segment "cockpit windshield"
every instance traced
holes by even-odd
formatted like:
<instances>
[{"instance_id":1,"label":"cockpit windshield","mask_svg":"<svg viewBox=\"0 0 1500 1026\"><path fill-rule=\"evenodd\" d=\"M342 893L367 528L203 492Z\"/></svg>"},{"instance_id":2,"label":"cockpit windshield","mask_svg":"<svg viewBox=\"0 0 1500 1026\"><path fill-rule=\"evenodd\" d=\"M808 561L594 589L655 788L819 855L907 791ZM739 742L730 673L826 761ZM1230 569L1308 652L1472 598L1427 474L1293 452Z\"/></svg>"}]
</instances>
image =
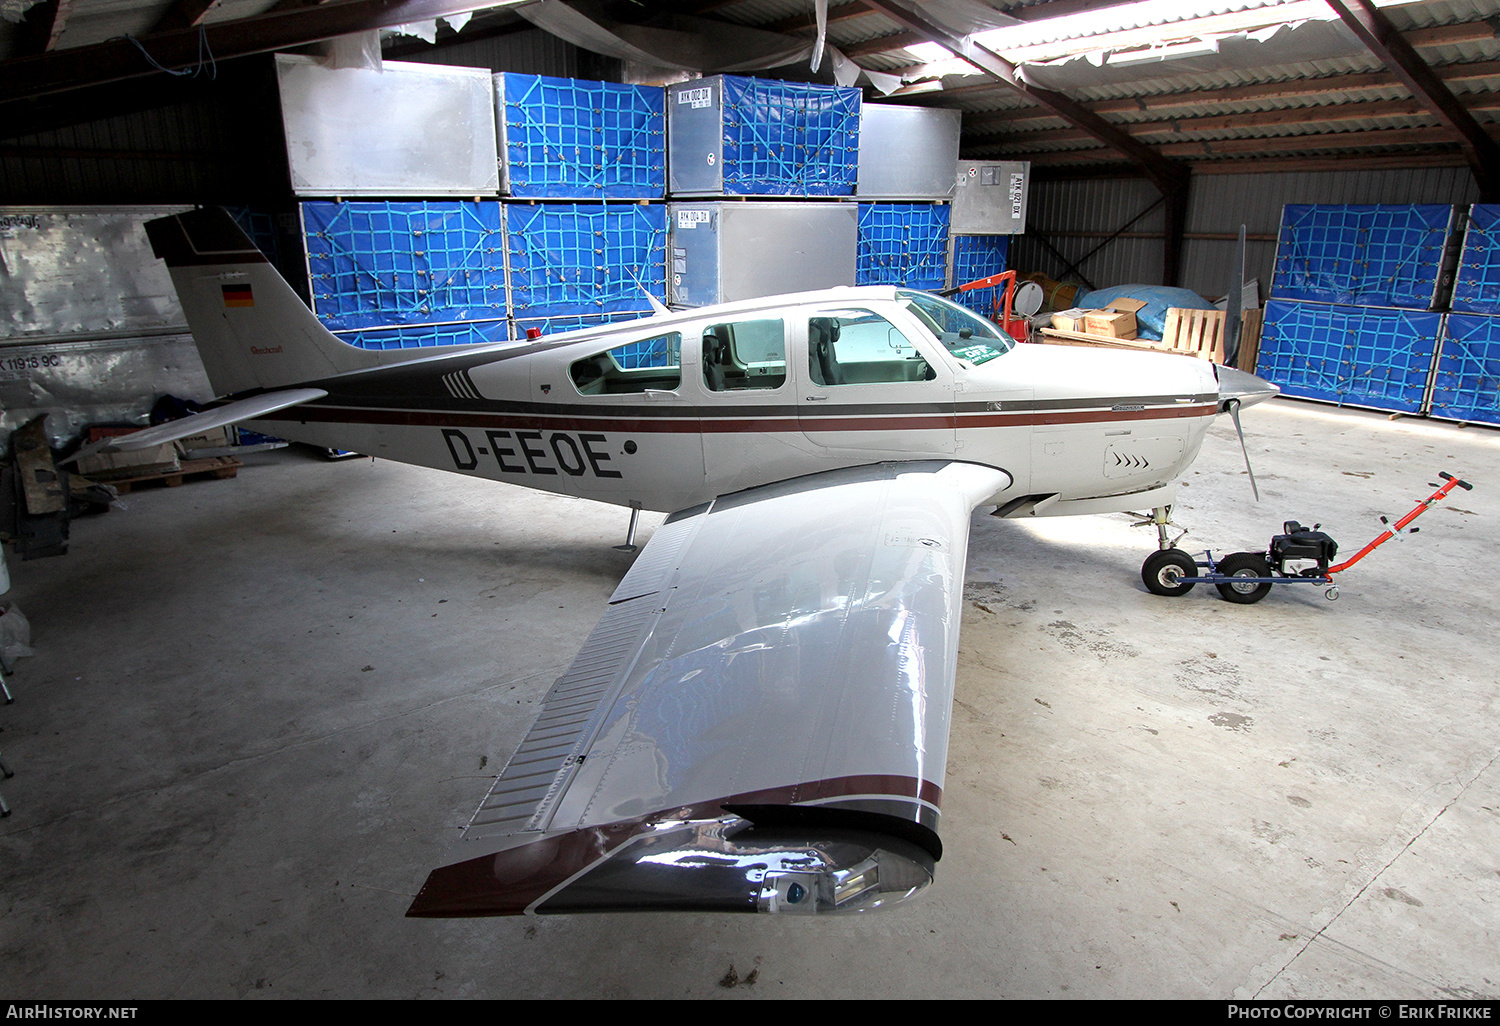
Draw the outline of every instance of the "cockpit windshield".
<instances>
[{"instance_id":1,"label":"cockpit windshield","mask_svg":"<svg viewBox=\"0 0 1500 1026\"><path fill-rule=\"evenodd\" d=\"M976 366L1009 352L1015 343L1011 337L1003 333L990 321L952 302L925 292L898 290L898 299L954 356Z\"/></svg>"}]
</instances>

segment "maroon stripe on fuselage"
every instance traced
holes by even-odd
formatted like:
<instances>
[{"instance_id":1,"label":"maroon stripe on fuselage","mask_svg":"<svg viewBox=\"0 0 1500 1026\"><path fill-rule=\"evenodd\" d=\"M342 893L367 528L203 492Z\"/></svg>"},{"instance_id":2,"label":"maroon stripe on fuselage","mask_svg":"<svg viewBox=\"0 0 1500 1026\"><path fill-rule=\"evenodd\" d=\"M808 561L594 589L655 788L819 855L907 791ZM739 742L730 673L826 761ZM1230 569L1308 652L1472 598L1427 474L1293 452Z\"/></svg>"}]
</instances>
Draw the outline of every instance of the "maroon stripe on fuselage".
<instances>
[{"instance_id":1,"label":"maroon stripe on fuselage","mask_svg":"<svg viewBox=\"0 0 1500 1026\"><path fill-rule=\"evenodd\" d=\"M655 433L741 433L936 430L1183 419L1216 415L1215 405L1198 405L1127 411L1097 410L942 415L839 416L831 411L800 419L776 415L753 418L704 416L705 410L685 411L681 416L645 418L591 417L574 412L563 414L499 413L316 406L297 406L290 416L271 414L259 419L282 421L419 426Z\"/></svg>"}]
</instances>

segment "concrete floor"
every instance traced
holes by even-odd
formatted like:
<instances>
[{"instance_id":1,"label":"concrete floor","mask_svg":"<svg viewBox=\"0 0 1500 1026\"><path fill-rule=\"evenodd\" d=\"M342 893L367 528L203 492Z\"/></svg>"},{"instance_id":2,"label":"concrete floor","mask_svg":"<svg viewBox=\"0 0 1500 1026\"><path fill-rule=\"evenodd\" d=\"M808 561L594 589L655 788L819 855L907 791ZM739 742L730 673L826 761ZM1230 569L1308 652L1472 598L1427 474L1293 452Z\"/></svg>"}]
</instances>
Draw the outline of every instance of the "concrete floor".
<instances>
[{"instance_id":1,"label":"concrete floor","mask_svg":"<svg viewBox=\"0 0 1500 1026\"><path fill-rule=\"evenodd\" d=\"M1346 574L1338 603L1311 587L1279 587L1258 606L1231 606L1205 586L1175 601L1146 594L1137 571L1155 539L1120 515L1017 523L975 516L938 880L922 899L868 916L819 920L679 915L428 921L402 917L426 871L438 865L626 570L624 511L382 462L326 463L295 449L251 456L238 478L135 493L124 510L75 523L69 556L12 565L12 600L32 620L36 650L10 682L17 702L0 710L0 748L17 775L0 785L16 812L0 824L0 993L18 997L837 997L1494 998L1500 994L1500 702L1494 629L1500 598L1500 433L1276 400L1245 415L1264 501L1252 502L1231 424L1215 425L1178 506L1188 548L1263 548L1284 518L1321 522L1350 554L1378 531L1377 514L1404 514L1444 468L1478 484L1423 516L1418 537L1389 545Z\"/></svg>"}]
</instances>

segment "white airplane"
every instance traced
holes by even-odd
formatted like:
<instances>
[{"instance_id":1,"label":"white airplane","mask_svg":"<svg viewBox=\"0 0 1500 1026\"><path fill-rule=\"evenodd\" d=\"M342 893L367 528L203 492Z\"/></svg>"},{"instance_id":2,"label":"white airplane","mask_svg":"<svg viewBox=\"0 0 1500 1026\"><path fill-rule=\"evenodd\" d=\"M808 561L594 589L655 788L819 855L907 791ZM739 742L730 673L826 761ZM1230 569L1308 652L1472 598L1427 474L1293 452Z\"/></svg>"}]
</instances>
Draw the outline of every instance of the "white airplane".
<instances>
[{"instance_id":1,"label":"white airplane","mask_svg":"<svg viewBox=\"0 0 1500 1026\"><path fill-rule=\"evenodd\" d=\"M1154 582L1169 590L1193 560L1168 545L1165 527L1177 480L1193 460L1215 415L1275 395L1276 387L1250 374L1185 357L1015 343L989 321L934 295L892 287L839 288L670 313L546 338L433 352L358 350L330 335L224 211L203 209L147 224L154 252L167 263L213 388L228 399L205 413L114 441L137 448L245 419L276 436L630 507L630 545L639 509L671 513L639 555L464 834L461 860L431 873L407 915L433 917L655 910L748 911L806 914L868 910L912 896L934 878L970 517L982 505L1008 517L1154 509L1161 535Z\"/></svg>"}]
</instances>

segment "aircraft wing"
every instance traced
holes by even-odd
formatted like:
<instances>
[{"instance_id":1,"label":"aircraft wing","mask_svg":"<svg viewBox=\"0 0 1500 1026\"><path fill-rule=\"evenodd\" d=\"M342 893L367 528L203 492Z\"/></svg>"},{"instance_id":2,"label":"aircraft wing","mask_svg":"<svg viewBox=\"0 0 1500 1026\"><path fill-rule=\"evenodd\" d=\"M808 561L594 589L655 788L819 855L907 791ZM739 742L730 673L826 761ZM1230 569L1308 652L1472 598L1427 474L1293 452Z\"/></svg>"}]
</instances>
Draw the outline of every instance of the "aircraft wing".
<instances>
[{"instance_id":1,"label":"aircraft wing","mask_svg":"<svg viewBox=\"0 0 1500 1026\"><path fill-rule=\"evenodd\" d=\"M407 915L429 917L661 910L820 912L860 910L902 899L929 883L941 850L937 829L949 734L969 524L972 510L1011 483L1002 470L955 462L887 463L829 472L737 493L672 515L647 543L572 665L548 693L538 719L472 820L461 842L463 860L431 872Z\"/></svg>"},{"instance_id":2,"label":"aircraft wing","mask_svg":"<svg viewBox=\"0 0 1500 1026\"><path fill-rule=\"evenodd\" d=\"M58 463L72 462L94 453L134 451L159 445L230 424L259 417L326 396L325 389L302 388L268 392L212 408L199 413L120 436L102 439L85 447Z\"/></svg>"}]
</instances>

